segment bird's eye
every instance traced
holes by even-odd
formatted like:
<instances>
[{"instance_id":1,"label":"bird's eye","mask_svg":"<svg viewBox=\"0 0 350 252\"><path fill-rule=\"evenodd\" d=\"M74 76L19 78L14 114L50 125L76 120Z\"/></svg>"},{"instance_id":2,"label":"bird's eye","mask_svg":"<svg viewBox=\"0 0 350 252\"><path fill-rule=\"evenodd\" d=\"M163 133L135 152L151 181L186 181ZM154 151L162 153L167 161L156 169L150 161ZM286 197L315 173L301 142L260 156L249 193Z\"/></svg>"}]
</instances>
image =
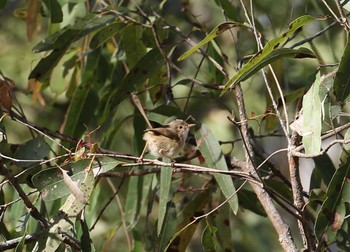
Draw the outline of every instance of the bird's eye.
<instances>
[{"instance_id":1,"label":"bird's eye","mask_svg":"<svg viewBox=\"0 0 350 252\"><path fill-rule=\"evenodd\" d=\"M180 124L179 129L182 129L184 127L181 125Z\"/></svg>"}]
</instances>

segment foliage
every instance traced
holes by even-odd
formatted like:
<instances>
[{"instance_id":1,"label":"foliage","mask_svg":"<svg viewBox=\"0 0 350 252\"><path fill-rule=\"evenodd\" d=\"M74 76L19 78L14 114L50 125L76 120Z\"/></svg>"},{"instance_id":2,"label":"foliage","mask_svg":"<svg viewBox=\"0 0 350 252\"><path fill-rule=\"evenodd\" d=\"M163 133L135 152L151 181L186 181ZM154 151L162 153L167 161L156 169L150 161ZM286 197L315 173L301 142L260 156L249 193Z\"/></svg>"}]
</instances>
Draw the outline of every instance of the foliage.
<instances>
[{"instance_id":1,"label":"foliage","mask_svg":"<svg viewBox=\"0 0 350 252\"><path fill-rule=\"evenodd\" d=\"M348 103L350 88L348 1L229 1L225 0L205 1L102 1L30 0L16 2L0 1L4 47L2 51L0 89L0 203L1 229L0 251L13 248L17 251L62 251L69 250L98 251L199 251L247 251L296 250L324 251L334 244L339 251L349 251L349 226L350 180ZM142 138L148 120L164 124L175 118L181 118L197 125L190 135L182 155L173 160L156 160L148 155L139 159L145 144Z\"/></svg>"}]
</instances>

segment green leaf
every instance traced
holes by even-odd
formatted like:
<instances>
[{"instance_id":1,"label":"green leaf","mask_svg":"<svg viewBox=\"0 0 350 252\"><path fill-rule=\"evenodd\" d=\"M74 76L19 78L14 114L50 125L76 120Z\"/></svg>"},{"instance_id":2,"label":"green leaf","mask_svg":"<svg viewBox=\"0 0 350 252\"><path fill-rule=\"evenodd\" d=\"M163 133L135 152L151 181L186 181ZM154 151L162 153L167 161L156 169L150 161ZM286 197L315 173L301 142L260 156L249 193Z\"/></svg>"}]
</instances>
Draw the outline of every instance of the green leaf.
<instances>
[{"instance_id":1,"label":"green leaf","mask_svg":"<svg viewBox=\"0 0 350 252\"><path fill-rule=\"evenodd\" d=\"M242 72L237 78L234 83L238 83L243 81L247 79L259 71L264 67L281 58L294 58L298 59L303 58L315 58L315 56L312 51L306 48L293 49L287 48L277 48L263 58L259 61L255 62L249 62L244 66L247 66L247 70Z\"/></svg>"},{"instance_id":2,"label":"green leaf","mask_svg":"<svg viewBox=\"0 0 350 252\"><path fill-rule=\"evenodd\" d=\"M340 159L341 164L345 164L349 158L350 150L350 143L346 143L348 144L343 144L343 150L341 154ZM350 129L347 129L347 130L344 135L344 140L348 140L347 141L350 139Z\"/></svg>"},{"instance_id":3,"label":"green leaf","mask_svg":"<svg viewBox=\"0 0 350 252\"><path fill-rule=\"evenodd\" d=\"M218 141L207 127L203 123L201 127L195 134L195 138L199 144L199 149L203 156L208 167L217 169L222 170L228 170L228 168L223 154L221 150L221 147ZM219 187L226 199L230 198L228 201L232 211L236 214L238 209L238 199L234 185L231 176L220 174L213 174L214 177L219 186Z\"/></svg>"},{"instance_id":4,"label":"green leaf","mask_svg":"<svg viewBox=\"0 0 350 252\"><path fill-rule=\"evenodd\" d=\"M255 56L250 59L249 62L240 69L225 85L225 89L222 91L221 96L231 87L237 83L249 77L252 73L252 69L258 70L257 65L267 57L280 46L285 42L286 42L289 37L301 27L311 22L319 20L325 20L322 18L315 18L309 15L305 15L300 17L295 20L289 25L289 29L279 37L271 40L266 44L262 50L258 52ZM309 53L306 55L310 55Z\"/></svg>"},{"instance_id":5,"label":"green leaf","mask_svg":"<svg viewBox=\"0 0 350 252\"><path fill-rule=\"evenodd\" d=\"M185 59L192 54L198 50L199 48L208 43L225 31L232 28L238 27L242 27L249 28L247 25L236 22L230 21L231 22L226 22L222 23L217 26L200 42L195 46L183 54L178 58L178 61L181 61Z\"/></svg>"},{"instance_id":6,"label":"green leaf","mask_svg":"<svg viewBox=\"0 0 350 252\"><path fill-rule=\"evenodd\" d=\"M323 203L320 210L319 210L315 225L315 230L316 236L320 241L324 234L327 238L327 243L331 244L334 240L338 230L340 230L345 218L346 210L346 204L350 204L350 158L347 163L339 167L335 173L329 185L327 192L327 198Z\"/></svg>"},{"instance_id":7,"label":"green leaf","mask_svg":"<svg viewBox=\"0 0 350 252\"><path fill-rule=\"evenodd\" d=\"M336 170L332 161L328 155L327 154L323 154L323 155L313 158L313 159L315 163L315 167L312 173L310 185L310 189L319 188L320 188L321 184L321 180L324 182L327 187L331 180Z\"/></svg>"},{"instance_id":8,"label":"green leaf","mask_svg":"<svg viewBox=\"0 0 350 252\"><path fill-rule=\"evenodd\" d=\"M82 235L81 233L80 239L82 251L87 252L94 252L95 250L93 242L90 236L89 226L88 225L85 219L81 219L79 220L81 225L82 231Z\"/></svg>"},{"instance_id":9,"label":"green leaf","mask_svg":"<svg viewBox=\"0 0 350 252\"><path fill-rule=\"evenodd\" d=\"M349 100L350 86L350 70L349 72L350 64L350 33L347 39L347 43L345 48L343 54L337 73L334 80L334 91L336 98L337 101L343 103Z\"/></svg>"},{"instance_id":10,"label":"green leaf","mask_svg":"<svg viewBox=\"0 0 350 252\"><path fill-rule=\"evenodd\" d=\"M142 40L142 35L144 28L141 27L137 25L132 24L127 26L123 29L121 41L121 48L125 51L126 57L126 61L130 69L134 67L137 62L146 54L147 50Z\"/></svg>"},{"instance_id":11,"label":"green leaf","mask_svg":"<svg viewBox=\"0 0 350 252\"><path fill-rule=\"evenodd\" d=\"M160 235L160 234L163 224L166 212L167 212L167 207L170 189L171 182L172 176L172 171L171 167L164 167L161 169L160 176L160 186L158 216L157 234Z\"/></svg>"},{"instance_id":12,"label":"green leaf","mask_svg":"<svg viewBox=\"0 0 350 252\"><path fill-rule=\"evenodd\" d=\"M36 67L32 71L29 76L29 79L35 79L43 82L48 79L51 73L54 68L58 63L73 42L98 29L107 25L111 22L115 20L115 15L90 15L78 21L74 25L65 27L52 35L48 37L39 43L33 48L33 52L36 53L51 50L53 51L47 56L40 60Z\"/></svg>"},{"instance_id":13,"label":"green leaf","mask_svg":"<svg viewBox=\"0 0 350 252\"><path fill-rule=\"evenodd\" d=\"M57 199L61 198L70 194L70 192L63 180L62 174L57 167L53 167L41 171L34 175L32 178L33 185L41 192L43 200L46 202L50 202ZM89 166L91 160L81 160L74 163L70 163L66 166L62 167L70 170L74 173L70 176L73 181L79 182L77 186L80 186L85 176L84 170ZM93 167L94 172L104 171L105 172L117 166L121 162L110 158L100 160L101 167L97 163Z\"/></svg>"},{"instance_id":14,"label":"green leaf","mask_svg":"<svg viewBox=\"0 0 350 252\"><path fill-rule=\"evenodd\" d=\"M133 68L129 72L117 87L116 91L111 93L109 98L110 102L110 107L106 108L109 114L110 109L116 107L121 101L125 99L129 92L133 91L141 86L146 80L157 72L163 66L164 62L163 57L158 48L154 48L141 58Z\"/></svg>"},{"instance_id":15,"label":"green leaf","mask_svg":"<svg viewBox=\"0 0 350 252\"><path fill-rule=\"evenodd\" d=\"M61 23L63 20L63 13L61 7L61 6L57 0L43 0L42 2L45 4L49 12L51 18L51 22L54 23Z\"/></svg>"},{"instance_id":16,"label":"green leaf","mask_svg":"<svg viewBox=\"0 0 350 252\"><path fill-rule=\"evenodd\" d=\"M17 159L26 160L42 160L48 157L51 150L50 147L45 141L43 137L38 137L28 141L24 144L19 146L16 152L14 157ZM16 162L16 165L22 168L25 168L33 165L39 162L37 161L35 162Z\"/></svg>"},{"instance_id":17,"label":"green leaf","mask_svg":"<svg viewBox=\"0 0 350 252\"><path fill-rule=\"evenodd\" d=\"M47 56L40 60L39 62L31 72L28 78L29 79L35 79L43 82L44 81L48 79L51 73L54 68L58 63L70 46L73 40L76 36L77 31L75 30L67 30L54 42L53 47L54 45L54 50Z\"/></svg>"},{"instance_id":18,"label":"green leaf","mask_svg":"<svg viewBox=\"0 0 350 252\"><path fill-rule=\"evenodd\" d=\"M125 220L129 227L130 228L137 224L137 220L139 216L141 209L142 204L146 201L148 195L149 189L148 185L149 181L153 175L144 176L134 176L129 178L127 196L125 204ZM146 124L141 116L135 114L133 118L134 132L134 137L135 141L133 143L136 155L140 155L141 154L145 144L142 138ZM136 167L132 169L139 170L145 168L141 166L142 167ZM144 185L146 185L145 189Z\"/></svg>"},{"instance_id":19,"label":"green leaf","mask_svg":"<svg viewBox=\"0 0 350 252\"><path fill-rule=\"evenodd\" d=\"M42 40L33 48L33 52L36 53L52 50L55 50L57 43L60 43L60 40L64 39L64 34L73 32L75 36L74 36L70 42L70 44L91 33L107 26L111 23L115 21L117 15L111 14L106 15L96 14L90 14L83 18L76 21L75 25L69 25Z\"/></svg>"},{"instance_id":20,"label":"green leaf","mask_svg":"<svg viewBox=\"0 0 350 252\"><path fill-rule=\"evenodd\" d=\"M89 47L93 50L99 47L110 39L116 34L121 31L124 26L125 28L125 25L124 24L119 22L115 22L100 30L92 37Z\"/></svg>"},{"instance_id":21,"label":"green leaf","mask_svg":"<svg viewBox=\"0 0 350 252\"><path fill-rule=\"evenodd\" d=\"M236 8L230 0L215 0L215 3L224 11L225 17L230 18L228 19L232 20L236 19L239 15L238 10L239 12L239 8Z\"/></svg>"},{"instance_id":22,"label":"green leaf","mask_svg":"<svg viewBox=\"0 0 350 252\"><path fill-rule=\"evenodd\" d=\"M231 229L231 219L234 223L234 221L232 218L231 210L229 205L225 204L219 208L215 211L215 215L211 215L210 218L213 219L213 224L217 229L216 236L219 247L218 251L231 251L234 246L234 242L232 238L232 233L236 232ZM219 198L221 201L224 197L223 196Z\"/></svg>"},{"instance_id":23,"label":"green leaf","mask_svg":"<svg viewBox=\"0 0 350 252\"><path fill-rule=\"evenodd\" d=\"M99 77L95 70L99 68L100 53L96 51L88 56L87 64L84 70L84 73L82 77L82 82L79 86L75 92L68 109L66 116L66 122L64 126L64 134L74 137L80 137L87 128L83 125L88 125L92 119L97 105L99 100L97 94L97 90L95 90L93 85L98 86L99 82Z\"/></svg>"},{"instance_id":24,"label":"green leaf","mask_svg":"<svg viewBox=\"0 0 350 252\"><path fill-rule=\"evenodd\" d=\"M177 224L177 233L175 237L172 237L172 243L167 246L173 248L174 248L178 251L185 251L188 245L193 237L198 226L200 222L197 221L188 226L189 223L193 222L194 218L204 212L204 210L210 198L210 190L205 190L205 191L194 196L190 198L186 195L186 199L189 199L189 202L186 206L182 208L182 212L178 215L178 219L183 220ZM220 211L221 207L219 210Z\"/></svg>"},{"instance_id":25,"label":"green leaf","mask_svg":"<svg viewBox=\"0 0 350 252\"><path fill-rule=\"evenodd\" d=\"M5 8L7 1L8 0L0 0L0 9L1 9Z\"/></svg>"},{"instance_id":26,"label":"green leaf","mask_svg":"<svg viewBox=\"0 0 350 252\"><path fill-rule=\"evenodd\" d=\"M164 218L164 224L162 225L162 229L158 236L160 236L158 238L157 245L159 246L157 250L153 250L156 251L166 251L165 249L171 238L174 234L176 231L176 223L177 221L176 210L175 206L173 202L169 202L166 207L165 206L166 212ZM172 169L167 169L170 170Z\"/></svg>"},{"instance_id":27,"label":"green leaf","mask_svg":"<svg viewBox=\"0 0 350 252\"><path fill-rule=\"evenodd\" d=\"M321 100L319 92L320 88L320 73L318 73L315 81L309 90L304 96L303 103L303 136L302 140L305 150L305 154L316 154L320 152L321 146L321 133L322 127L321 106Z\"/></svg>"},{"instance_id":28,"label":"green leaf","mask_svg":"<svg viewBox=\"0 0 350 252\"><path fill-rule=\"evenodd\" d=\"M238 193L239 204L242 208L247 209L261 216L262 216L266 217L266 213L264 210L255 193L249 190L240 189Z\"/></svg>"},{"instance_id":29,"label":"green leaf","mask_svg":"<svg viewBox=\"0 0 350 252\"><path fill-rule=\"evenodd\" d=\"M204 229L202 235L202 240L201 240L203 248L205 252L213 252L217 251L217 246L216 241L214 237L215 233L217 232L217 228L207 223L207 225Z\"/></svg>"},{"instance_id":30,"label":"green leaf","mask_svg":"<svg viewBox=\"0 0 350 252\"><path fill-rule=\"evenodd\" d=\"M62 233L68 233L70 234L76 219L76 216L82 211L86 204L83 204L77 200L75 198L73 195L70 195L62 207L60 208L59 213L51 222L54 223L49 230L49 235L46 242L46 246L47 251L55 251L61 244L65 238L65 236L62 236ZM92 170L88 168L84 172L85 175L81 184L81 189L84 193L87 200L89 199L91 194L94 187L94 176ZM73 237L77 239L79 237Z\"/></svg>"}]
</instances>

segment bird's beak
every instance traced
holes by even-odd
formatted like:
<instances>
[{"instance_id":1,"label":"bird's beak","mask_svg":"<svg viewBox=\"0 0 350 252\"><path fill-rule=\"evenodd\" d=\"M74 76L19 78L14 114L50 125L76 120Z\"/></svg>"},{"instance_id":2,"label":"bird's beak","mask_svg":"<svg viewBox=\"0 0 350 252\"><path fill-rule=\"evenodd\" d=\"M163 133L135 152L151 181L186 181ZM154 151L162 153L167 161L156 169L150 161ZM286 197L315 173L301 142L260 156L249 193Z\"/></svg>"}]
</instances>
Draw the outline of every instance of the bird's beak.
<instances>
[{"instance_id":1,"label":"bird's beak","mask_svg":"<svg viewBox=\"0 0 350 252\"><path fill-rule=\"evenodd\" d=\"M195 124L189 124L188 127L189 128L195 127L197 125Z\"/></svg>"}]
</instances>

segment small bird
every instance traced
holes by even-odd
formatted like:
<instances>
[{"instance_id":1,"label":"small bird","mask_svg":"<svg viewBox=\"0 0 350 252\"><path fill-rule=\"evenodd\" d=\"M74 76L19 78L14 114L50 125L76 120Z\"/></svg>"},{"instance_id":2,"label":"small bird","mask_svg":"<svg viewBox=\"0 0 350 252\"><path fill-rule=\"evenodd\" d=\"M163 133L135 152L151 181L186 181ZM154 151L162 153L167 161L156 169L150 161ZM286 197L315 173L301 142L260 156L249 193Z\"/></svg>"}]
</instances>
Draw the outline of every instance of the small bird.
<instances>
[{"instance_id":1,"label":"small bird","mask_svg":"<svg viewBox=\"0 0 350 252\"><path fill-rule=\"evenodd\" d=\"M150 152L154 157L164 157L169 158L173 160L173 157L183 150L190 128L191 128L197 125L193 124L189 124L181 119L177 119L172 121L166 125L159 127L145 130L143 138L146 142L146 145ZM143 157L144 152L141 156Z\"/></svg>"}]
</instances>

